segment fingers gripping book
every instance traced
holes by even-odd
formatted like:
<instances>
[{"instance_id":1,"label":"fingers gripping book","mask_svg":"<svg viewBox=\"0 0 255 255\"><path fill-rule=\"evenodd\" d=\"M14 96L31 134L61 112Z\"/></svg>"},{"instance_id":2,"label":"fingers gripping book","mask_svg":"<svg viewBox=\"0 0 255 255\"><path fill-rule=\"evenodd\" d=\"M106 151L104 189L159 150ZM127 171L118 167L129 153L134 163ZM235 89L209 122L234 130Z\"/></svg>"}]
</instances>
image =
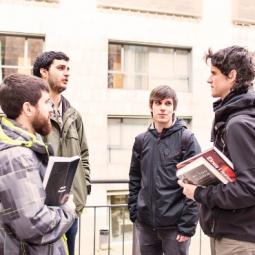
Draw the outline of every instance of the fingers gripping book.
<instances>
[{"instance_id":1,"label":"fingers gripping book","mask_svg":"<svg viewBox=\"0 0 255 255\"><path fill-rule=\"evenodd\" d=\"M80 160L80 156L66 157L62 157L50 156L46 170L43 182L43 186L45 190L46 194L46 199L45 203L50 206L58 206L64 204L67 200L70 193L74 177Z\"/></svg>"}]
</instances>

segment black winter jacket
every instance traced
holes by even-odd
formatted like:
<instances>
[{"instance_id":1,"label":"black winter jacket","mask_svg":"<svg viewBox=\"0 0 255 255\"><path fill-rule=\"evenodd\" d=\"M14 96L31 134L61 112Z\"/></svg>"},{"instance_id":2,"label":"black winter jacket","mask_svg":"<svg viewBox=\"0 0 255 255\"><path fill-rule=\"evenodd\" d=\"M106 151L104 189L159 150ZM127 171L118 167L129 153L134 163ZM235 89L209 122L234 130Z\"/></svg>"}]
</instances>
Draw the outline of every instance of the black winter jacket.
<instances>
[{"instance_id":1,"label":"black winter jacket","mask_svg":"<svg viewBox=\"0 0 255 255\"><path fill-rule=\"evenodd\" d=\"M195 192L195 200L201 203L201 207L200 222L205 234L218 239L224 237L236 240L255 242L255 92L249 92L244 94L236 95L231 93L223 100L216 101L214 105L215 115L215 119L212 132L212 136L214 143L233 163L237 178L235 182L226 184L221 184L214 186L210 186L206 188L197 188Z\"/></svg>"},{"instance_id":2,"label":"black winter jacket","mask_svg":"<svg viewBox=\"0 0 255 255\"><path fill-rule=\"evenodd\" d=\"M141 134L136 137L133 149L129 177L130 177L129 188L129 194L128 205L130 213L130 217L133 222L137 219L141 224L149 226L156 229L176 229L181 234L188 236L192 236L195 232L196 225L198 220L198 211L197 204L193 201L185 198L180 187L177 183L176 170L176 164L200 152L200 147L193 134L190 135L186 145L185 152L182 152L182 135L183 131L186 127L183 121L178 120L168 129L164 129L159 138L157 132L153 127L149 128L147 132Z\"/></svg>"}]
</instances>

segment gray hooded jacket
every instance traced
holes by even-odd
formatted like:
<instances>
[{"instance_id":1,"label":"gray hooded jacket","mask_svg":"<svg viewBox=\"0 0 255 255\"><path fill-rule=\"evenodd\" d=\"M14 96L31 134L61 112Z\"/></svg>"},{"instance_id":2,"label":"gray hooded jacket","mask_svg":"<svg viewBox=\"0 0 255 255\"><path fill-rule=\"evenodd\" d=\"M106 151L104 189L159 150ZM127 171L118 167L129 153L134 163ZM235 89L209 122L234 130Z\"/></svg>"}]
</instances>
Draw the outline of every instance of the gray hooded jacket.
<instances>
[{"instance_id":1,"label":"gray hooded jacket","mask_svg":"<svg viewBox=\"0 0 255 255\"><path fill-rule=\"evenodd\" d=\"M63 241L61 238L71 225L75 217L74 210L66 205L59 207L52 207L45 205L45 192L42 185L42 180L48 159L48 152L46 146L32 134L19 127L17 123L4 117L0 117L0 254L9 255L29 254L30 255L47 255L51 254L58 255L67 255Z\"/></svg>"}]
</instances>

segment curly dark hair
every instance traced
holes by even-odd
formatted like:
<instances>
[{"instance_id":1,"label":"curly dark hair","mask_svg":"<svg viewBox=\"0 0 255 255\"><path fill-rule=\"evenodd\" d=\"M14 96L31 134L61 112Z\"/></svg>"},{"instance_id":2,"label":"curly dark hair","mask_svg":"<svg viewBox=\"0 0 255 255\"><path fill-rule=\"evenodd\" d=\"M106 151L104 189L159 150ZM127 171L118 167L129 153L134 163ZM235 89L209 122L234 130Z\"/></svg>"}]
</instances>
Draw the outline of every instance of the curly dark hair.
<instances>
[{"instance_id":1,"label":"curly dark hair","mask_svg":"<svg viewBox=\"0 0 255 255\"><path fill-rule=\"evenodd\" d=\"M69 61L69 58L65 53L61 52L51 51L47 51L49 52L45 52L38 56L35 61L33 67L33 75L38 76L36 77L41 77L40 69L43 68L47 70L48 70L55 59Z\"/></svg>"},{"instance_id":2,"label":"curly dark hair","mask_svg":"<svg viewBox=\"0 0 255 255\"><path fill-rule=\"evenodd\" d=\"M248 91L248 90L253 84L252 82L255 76L255 71L253 57L248 51L248 50L242 47L238 46L232 46L220 50L215 53L213 53L211 49L208 49L208 53L205 56L205 60L207 64L209 58L211 61L211 65L216 67L227 77L232 70L236 70L237 74L234 86L233 85L232 91L239 93L243 93Z\"/></svg>"}]
</instances>

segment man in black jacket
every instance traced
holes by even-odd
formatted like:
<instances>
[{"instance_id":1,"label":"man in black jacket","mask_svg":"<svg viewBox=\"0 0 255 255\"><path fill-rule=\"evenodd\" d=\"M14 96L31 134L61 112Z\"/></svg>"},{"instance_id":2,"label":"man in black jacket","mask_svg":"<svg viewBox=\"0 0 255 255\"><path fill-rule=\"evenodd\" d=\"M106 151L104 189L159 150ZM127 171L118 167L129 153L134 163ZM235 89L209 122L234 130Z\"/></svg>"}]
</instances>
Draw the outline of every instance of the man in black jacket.
<instances>
[{"instance_id":1,"label":"man in black jacket","mask_svg":"<svg viewBox=\"0 0 255 255\"><path fill-rule=\"evenodd\" d=\"M152 90L150 97L150 107L153 123L146 132L139 135L135 138L133 149L130 169L129 194L128 205L130 213L130 218L135 224L138 232L141 254L146 255L184 255L188 254L188 250L191 236L194 235L196 226L198 219L198 212L196 203L189 199L186 199L177 183L176 172L176 164L200 152L200 146L192 133L186 129L184 122L175 118L175 112L177 104L177 97L175 91L168 86L159 86Z\"/></svg>"},{"instance_id":2,"label":"man in black jacket","mask_svg":"<svg viewBox=\"0 0 255 255\"><path fill-rule=\"evenodd\" d=\"M255 94L252 88L252 82L255 76L254 64L251 56L247 50L238 46L233 46L218 51L214 54L210 49L206 56L206 60L211 59L211 74L208 81L211 87L211 91L212 97L221 98L214 103L215 117L212 130L212 140L215 146L223 152L233 163L235 172L237 176L236 181L226 184L219 184L215 186L201 187L185 184L179 180L179 184L184 188L183 192L189 198L193 199L201 204L201 210L200 221L205 234L211 237L211 250L213 255L242 255L240 254L250 255L255 254L255 223L254 219L255 211L255 105Z\"/></svg>"}]
</instances>

